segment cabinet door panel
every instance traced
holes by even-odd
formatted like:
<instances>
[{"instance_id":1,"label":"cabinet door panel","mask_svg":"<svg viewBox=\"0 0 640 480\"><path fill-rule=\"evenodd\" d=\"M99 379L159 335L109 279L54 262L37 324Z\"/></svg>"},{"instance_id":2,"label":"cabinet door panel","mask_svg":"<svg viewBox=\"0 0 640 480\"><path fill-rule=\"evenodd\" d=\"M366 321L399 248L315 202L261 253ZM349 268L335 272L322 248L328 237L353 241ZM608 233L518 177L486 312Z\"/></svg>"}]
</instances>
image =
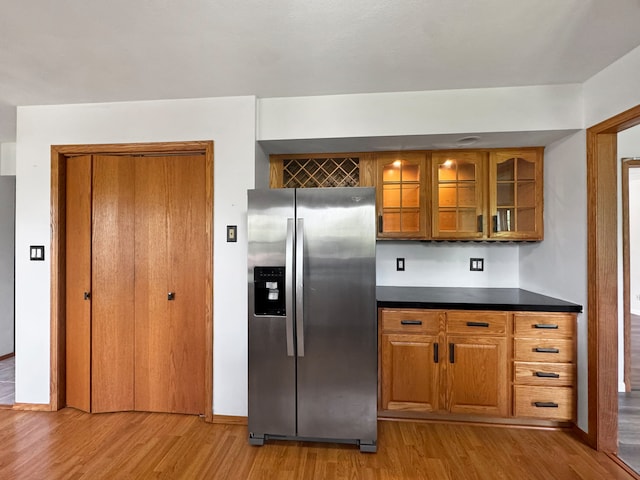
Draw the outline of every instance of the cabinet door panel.
<instances>
[{"instance_id":1,"label":"cabinet door panel","mask_svg":"<svg viewBox=\"0 0 640 480\"><path fill-rule=\"evenodd\" d=\"M433 152L431 160L432 196L432 238L464 239L482 238L484 234L484 223L482 219L485 207L484 200L485 187L483 173L483 163L487 155L479 152Z\"/></svg>"},{"instance_id":2,"label":"cabinet door panel","mask_svg":"<svg viewBox=\"0 0 640 480\"><path fill-rule=\"evenodd\" d=\"M510 239L543 240L543 174L542 149L522 150L499 150L490 152L490 169L489 174L490 196L490 213L491 217L489 237L496 239Z\"/></svg>"},{"instance_id":3,"label":"cabinet door panel","mask_svg":"<svg viewBox=\"0 0 640 480\"><path fill-rule=\"evenodd\" d=\"M426 153L410 153L394 152L377 154L377 166L378 170L377 185L377 212L379 220L378 238L425 238L427 234L427 223L425 191L426 178L425 165Z\"/></svg>"},{"instance_id":4,"label":"cabinet door panel","mask_svg":"<svg viewBox=\"0 0 640 480\"><path fill-rule=\"evenodd\" d=\"M447 387L448 408L452 413L481 414L500 416L508 415L507 368L506 339L491 337L468 337L449 336L447 347L448 370Z\"/></svg>"},{"instance_id":5,"label":"cabinet door panel","mask_svg":"<svg viewBox=\"0 0 640 480\"><path fill-rule=\"evenodd\" d=\"M382 355L381 363L382 379L382 410L393 410L433 411L438 409L438 365L435 361L438 350L437 337L424 335L383 334L381 343Z\"/></svg>"}]
</instances>

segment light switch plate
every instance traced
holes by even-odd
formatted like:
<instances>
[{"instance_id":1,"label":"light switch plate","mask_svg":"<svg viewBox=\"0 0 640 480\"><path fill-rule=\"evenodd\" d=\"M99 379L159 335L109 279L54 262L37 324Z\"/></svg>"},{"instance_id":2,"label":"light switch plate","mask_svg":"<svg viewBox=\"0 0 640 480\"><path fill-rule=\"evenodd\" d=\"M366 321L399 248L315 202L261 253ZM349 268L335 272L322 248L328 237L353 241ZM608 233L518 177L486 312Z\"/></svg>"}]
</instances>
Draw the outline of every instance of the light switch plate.
<instances>
[{"instance_id":1,"label":"light switch plate","mask_svg":"<svg viewBox=\"0 0 640 480\"><path fill-rule=\"evenodd\" d=\"M33 261L44 261L44 246L42 245L33 245L31 246L30 247L30 260Z\"/></svg>"},{"instance_id":2,"label":"light switch plate","mask_svg":"<svg viewBox=\"0 0 640 480\"><path fill-rule=\"evenodd\" d=\"M235 225L228 225L227 228L227 242L237 242L237 226Z\"/></svg>"},{"instance_id":3,"label":"light switch plate","mask_svg":"<svg viewBox=\"0 0 640 480\"><path fill-rule=\"evenodd\" d=\"M397 258L396 261L396 270L399 271L404 271L405 269L405 258Z\"/></svg>"},{"instance_id":4,"label":"light switch plate","mask_svg":"<svg viewBox=\"0 0 640 480\"><path fill-rule=\"evenodd\" d=\"M470 271L483 271L484 269L484 259L482 258L470 258Z\"/></svg>"}]
</instances>

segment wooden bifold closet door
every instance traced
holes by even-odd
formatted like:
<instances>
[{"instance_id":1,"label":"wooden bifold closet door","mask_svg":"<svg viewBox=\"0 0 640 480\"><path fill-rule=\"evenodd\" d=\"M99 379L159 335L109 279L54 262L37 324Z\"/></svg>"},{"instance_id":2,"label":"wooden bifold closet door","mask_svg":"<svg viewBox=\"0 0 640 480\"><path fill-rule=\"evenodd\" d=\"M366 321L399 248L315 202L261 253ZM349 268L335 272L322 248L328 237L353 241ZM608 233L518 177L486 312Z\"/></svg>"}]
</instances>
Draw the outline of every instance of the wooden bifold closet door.
<instances>
[{"instance_id":1,"label":"wooden bifold closet door","mask_svg":"<svg viewBox=\"0 0 640 480\"><path fill-rule=\"evenodd\" d=\"M67 405L93 412L134 410L194 414L203 413L204 401L205 330L204 315L206 288L205 258L206 254L205 216L206 212L204 155L155 156L94 155L69 158L67 166Z\"/></svg>"}]
</instances>

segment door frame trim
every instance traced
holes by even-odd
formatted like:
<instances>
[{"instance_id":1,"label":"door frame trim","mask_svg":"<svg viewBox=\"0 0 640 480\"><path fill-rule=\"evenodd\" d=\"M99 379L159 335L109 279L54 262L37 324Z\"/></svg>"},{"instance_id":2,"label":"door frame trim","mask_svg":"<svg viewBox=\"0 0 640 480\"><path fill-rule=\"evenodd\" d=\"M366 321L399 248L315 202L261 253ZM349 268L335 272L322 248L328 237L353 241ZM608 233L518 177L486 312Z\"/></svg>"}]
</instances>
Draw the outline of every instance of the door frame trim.
<instances>
[{"instance_id":1,"label":"door frame trim","mask_svg":"<svg viewBox=\"0 0 640 480\"><path fill-rule=\"evenodd\" d=\"M207 249L205 261L206 293L204 317L205 327L205 398L203 398L205 421L213 422L213 242L213 194L214 176L213 141L187 141L185 142L167 142L123 144L55 145L51 146L51 298L50 321L50 399L49 410L56 411L66 406L66 355L65 266L66 262L65 241L66 224L65 220L66 166L66 157L91 154L128 155L189 154L200 153L205 155L205 172L206 212L205 227Z\"/></svg>"},{"instance_id":2,"label":"door frame trim","mask_svg":"<svg viewBox=\"0 0 640 480\"><path fill-rule=\"evenodd\" d=\"M640 124L640 104L589 128L586 133L587 167L587 219L588 223L587 242L588 354L588 443L595 449L609 453L617 452L618 414L617 392L618 376L618 360L617 337L618 333L617 200L617 133Z\"/></svg>"},{"instance_id":3,"label":"door frame trim","mask_svg":"<svg viewBox=\"0 0 640 480\"><path fill-rule=\"evenodd\" d=\"M624 158L621 165L622 185L622 237L623 259L623 297L624 319L624 375L625 391L630 392L632 388L631 373L632 362L631 359L631 310L630 306L631 302L630 279L630 258L631 250L630 246L629 191L629 175L631 169L640 168L640 160L631 158Z\"/></svg>"}]
</instances>

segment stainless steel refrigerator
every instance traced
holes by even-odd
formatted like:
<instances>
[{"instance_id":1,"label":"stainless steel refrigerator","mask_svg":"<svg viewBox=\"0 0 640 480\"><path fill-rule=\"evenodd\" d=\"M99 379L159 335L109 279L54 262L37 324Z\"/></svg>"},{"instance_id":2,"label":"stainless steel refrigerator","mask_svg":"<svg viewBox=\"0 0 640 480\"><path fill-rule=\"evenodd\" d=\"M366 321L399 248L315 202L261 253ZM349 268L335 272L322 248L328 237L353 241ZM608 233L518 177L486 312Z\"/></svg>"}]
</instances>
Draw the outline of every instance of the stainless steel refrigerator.
<instances>
[{"instance_id":1,"label":"stainless steel refrigerator","mask_svg":"<svg viewBox=\"0 0 640 480\"><path fill-rule=\"evenodd\" d=\"M375 191L372 187L285 189L253 190L248 191L248 290L249 382L248 427L250 444L261 445L268 439L286 439L356 443L362 451L375 452L377 443L377 331L375 285Z\"/></svg>"}]
</instances>

